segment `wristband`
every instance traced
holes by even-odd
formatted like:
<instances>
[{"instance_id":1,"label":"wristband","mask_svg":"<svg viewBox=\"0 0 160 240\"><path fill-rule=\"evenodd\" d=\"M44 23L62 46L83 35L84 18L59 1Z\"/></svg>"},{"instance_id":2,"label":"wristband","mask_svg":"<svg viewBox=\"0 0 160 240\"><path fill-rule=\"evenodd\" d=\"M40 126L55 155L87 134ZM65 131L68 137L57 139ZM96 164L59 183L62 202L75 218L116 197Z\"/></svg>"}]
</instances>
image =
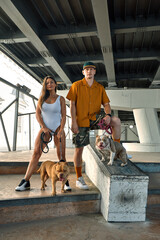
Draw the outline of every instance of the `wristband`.
<instances>
[{"instance_id":1,"label":"wristband","mask_svg":"<svg viewBox=\"0 0 160 240\"><path fill-rule=\"evenodd\" d=\"M106 114L106 116L108 116L112 117L112 115L110 114Z\"/></svg>"}]
</instances>

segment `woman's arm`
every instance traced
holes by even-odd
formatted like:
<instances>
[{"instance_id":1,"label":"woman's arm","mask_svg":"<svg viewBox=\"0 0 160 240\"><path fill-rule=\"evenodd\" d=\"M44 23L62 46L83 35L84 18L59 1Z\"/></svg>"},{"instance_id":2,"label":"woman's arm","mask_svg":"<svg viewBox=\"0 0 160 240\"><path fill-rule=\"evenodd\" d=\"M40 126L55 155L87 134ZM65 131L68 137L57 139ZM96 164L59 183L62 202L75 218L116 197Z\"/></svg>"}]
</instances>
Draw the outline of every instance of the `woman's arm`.
<instances>
[{"instance_id":1,"label":"woman's arm","mask_svg":"<svg viewBox=\"0 0 160 240\"><path fill-rule=\"evenodd\" d=\"M61 96L60 98L61 106L61 123L60 130L63 130L66 122L66 106L64 97Z\"/></svg>"},{"instance_id":2,"label":"woman's arm","mask_svg":"<svg viewBox=\"0 0 160 240\"><path fill-rule=\"evenodd\" d=\"M36 112L36 118L42 129L44 133L49 132L50 132L50 129L47 128L44 123L41 115L41 110L39 106L40 105L37 105Z\"/></svg>"}]
</instances>

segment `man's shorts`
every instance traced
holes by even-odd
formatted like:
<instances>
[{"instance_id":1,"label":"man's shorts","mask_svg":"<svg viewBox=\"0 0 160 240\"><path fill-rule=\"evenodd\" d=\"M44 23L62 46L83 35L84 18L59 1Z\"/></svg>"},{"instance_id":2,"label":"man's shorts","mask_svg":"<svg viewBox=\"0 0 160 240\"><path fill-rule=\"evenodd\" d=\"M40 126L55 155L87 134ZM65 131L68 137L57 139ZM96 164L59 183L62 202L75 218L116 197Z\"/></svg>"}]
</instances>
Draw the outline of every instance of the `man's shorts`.
<instances>
[{"instance_id":1,"label":"man's shorts","mask_svg":"<svg viewBox=\"0 0 160 240\"><path fill-rule=\"evenodd\" d=\"M79 133L77 134L73 134L73 144L75 144L75 147L78 148L83 147L89 144L90 143L89 134L89 130L96 130L101 128L97 125L101 119L106 115L104 114L106 113L102 112L101 113L96 115L96 120L94 121L90 120L90 127L79 127Z\"/></svg>"}]
</instances>

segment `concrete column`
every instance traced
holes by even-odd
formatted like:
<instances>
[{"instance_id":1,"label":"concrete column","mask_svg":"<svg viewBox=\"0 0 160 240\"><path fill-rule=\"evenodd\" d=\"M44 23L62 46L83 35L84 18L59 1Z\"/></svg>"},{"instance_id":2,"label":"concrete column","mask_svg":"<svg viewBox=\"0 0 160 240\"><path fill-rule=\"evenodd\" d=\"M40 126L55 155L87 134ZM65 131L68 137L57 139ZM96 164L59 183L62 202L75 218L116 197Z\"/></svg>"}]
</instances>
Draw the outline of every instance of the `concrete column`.
<instances>
[{"instance_id":1,"label":"concrete column","mask_svg":"<svg viewBox=\"0 0 160 240\"><path fill-rule=\"evenodd\" d=\"M133 111L136 123L138 133L139 137L140 143L145 144L159 144L160 142L160 124L158 119L157 112L155 108L143 108L139 109L134 109Z\"/></svg>"}]
</instances>

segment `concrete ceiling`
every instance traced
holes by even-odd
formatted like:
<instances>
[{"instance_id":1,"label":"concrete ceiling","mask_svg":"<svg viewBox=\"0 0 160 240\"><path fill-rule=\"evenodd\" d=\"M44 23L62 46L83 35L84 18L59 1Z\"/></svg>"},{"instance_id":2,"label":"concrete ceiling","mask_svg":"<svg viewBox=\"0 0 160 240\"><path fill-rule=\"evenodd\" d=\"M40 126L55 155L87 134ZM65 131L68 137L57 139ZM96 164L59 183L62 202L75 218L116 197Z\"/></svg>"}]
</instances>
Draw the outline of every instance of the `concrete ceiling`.
<instances>
[{"instance_id":1,"label":"concrete ceiling","mask_svg":"<svg viewBox=\"0 0 160 240\"><path fill-rule=\"evenodd\" d=\"M55 79L59 82L59 86L64 89L73 82L82 78L82 67L84 62L90 60L96 64L97 69L96 80L106 87L116 87L121 88L125 87L132 88L147 88L152 87L159 88L160 84L160 1L154 0L70 0L0 0L0 49L17 63L40 83L46 75L53 75Z\"/></svg>"},{"instance_id":2,"label":"concrete ceiling","mask_svg":"<svg viewBox=\"0 0 160 240\"><path fill-rule=\"evenodd\" d=\"M0 0L0 50L8 56L27 72L34 77L34 79L41 83L46 75L51 75L57 80L59 89L65 89L74 82L82 78L82 66L85 61L93 61L96 65L97 69L96 80L101 83L104 87L117 89L118 88L160 88L160 1L154 0ZM134 117L132 112L117 111L122 122L134 122Z\"/></svg>"}]
</instances>

